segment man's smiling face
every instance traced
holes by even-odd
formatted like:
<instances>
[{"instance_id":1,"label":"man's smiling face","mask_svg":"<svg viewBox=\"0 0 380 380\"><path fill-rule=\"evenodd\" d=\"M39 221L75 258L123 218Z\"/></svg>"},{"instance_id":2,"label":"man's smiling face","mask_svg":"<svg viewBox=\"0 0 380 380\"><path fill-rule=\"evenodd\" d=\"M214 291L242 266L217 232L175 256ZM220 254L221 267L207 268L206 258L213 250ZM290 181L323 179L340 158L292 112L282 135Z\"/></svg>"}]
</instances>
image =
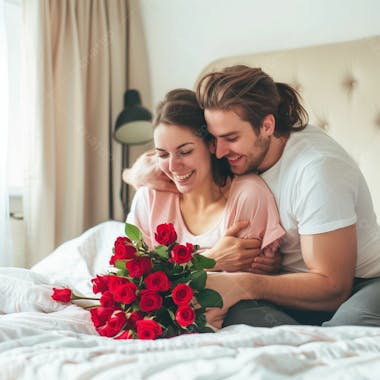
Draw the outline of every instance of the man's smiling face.
<instances>
[{"instance_id":1,"label":"man's smiling face","mask_svg":"<svg viewBox=\"0 0 380 380\"><path fill-rule=\"evenodd\" d=\"M250 172L257 172L265 169L262 165L269 150L270 140L267 136L262 136L262 128L260 128L260 133L256 134L249 122L242 120L238 114L232 110L225 110L205 109L205 117L209 131L215 138L215 143L216 149L215 153L218 158L226 157L230 165L232 172L237 175L241 175Z\"/></svg>"}]
</instances>

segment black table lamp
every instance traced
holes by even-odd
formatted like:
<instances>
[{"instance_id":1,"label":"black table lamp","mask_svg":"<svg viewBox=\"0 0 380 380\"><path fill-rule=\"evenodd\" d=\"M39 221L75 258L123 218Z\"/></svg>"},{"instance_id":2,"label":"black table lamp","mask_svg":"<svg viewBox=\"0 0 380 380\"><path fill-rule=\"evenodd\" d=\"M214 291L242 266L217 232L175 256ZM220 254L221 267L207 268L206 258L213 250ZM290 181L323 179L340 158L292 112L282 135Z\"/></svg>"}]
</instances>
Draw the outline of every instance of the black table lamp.
<instances>
[{"instance_id":1,"label":"black table lamp","mask_svg":"<svg viewBox=\"0 0 380 380\"><path fill-rule=\"evenodd\" d=\"M146 143L152 140L153 135L152 116L151 112L142 106L139 92L134 89L126 91L124 95L124 108L117 118L115 126L114 135L115 140L122 144L122 170L129 167L129 145L137 145ZM129 208L129 189L127 184L122 181L121 184L120 195L125 218Z\"/></svg>"}]
</instances>

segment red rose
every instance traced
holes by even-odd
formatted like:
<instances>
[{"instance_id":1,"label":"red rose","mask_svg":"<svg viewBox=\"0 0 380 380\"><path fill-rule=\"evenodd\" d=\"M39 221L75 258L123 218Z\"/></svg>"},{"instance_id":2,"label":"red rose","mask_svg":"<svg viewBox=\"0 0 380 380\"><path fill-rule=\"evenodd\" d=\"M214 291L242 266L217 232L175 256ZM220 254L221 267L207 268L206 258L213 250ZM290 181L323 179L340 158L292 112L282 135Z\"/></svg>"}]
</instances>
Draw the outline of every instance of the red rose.
<instances>
[{"instance_id":1,"label":"red rose","mask_svg":"<svg viewBox=\"0 0 380 380\"><path fill-rule=\"evenodd\" d=\"M141 311L146 312L153 311L159 309L162 305L162 297L157 293L150 290L143 290L140 292L141 298L139 304Z\"/></svg>"},{"instance_id":2,"label":"red rose","mask_svg":"<svg viewBox=\"0 0 380 380\"><path fill-rule=\"evenodd\" d=\"M174 246L171 252L172 259L177 263L179 264L183 264L189 262L192 258L193 247L191 244L187 243L188 245L186 246L177 244L179 245Z\"/></svg>"},{"instance_id":3,"label":"red rose","mask_svg":"<svg viewBox=\"0 0 380 380\"><path fill-rule=\"evenodd\" d=\"M60 289L56 288L53 288L53 292L52 297L54 300L66 303L70 302L72 294L72 291L68 288L64 288Z\"/></svg>"},{"instance_id":4,"label":"red rose","mask_svg":"<svg viewBox=\"0 0 380 380\"><path fill-rule=\"evenodd\" d=\"M128 305L134 302L137 298L136 294L137 286L133 283L130 282L123 284L116 288L114 292L114 300L125 304Z\"/></svg>"},{"instance_id":5,"label":"red rose","mask_svg":"<svg viewBox=\"0 0 380 380\"><path fill-rule=\"evenodd\" d=\"M196 316L195 312L193 308L187 305L182 305L184 306L179 306L175 314L175 318L179 325L183 327L187 327L187 326L192 324L195 320Z\"/></svg>"},{"instance_id":6,"label":"red rose","mask_svg":"<svg viewBox=\"0 0 380 380\"><path fill-rule=\"evenodd\" d=\"M105 291L102 295L100 299L100 304L104 307L115 307L115 302L113 294L109 291Z\"/></svg>"},{"instance_id":7,"label":"red rose","mask_svg":"<svg viewBox=\"0 0 380 380\"><path fill-rule=\"evenodd\" d=\"M124 326L126 322L126 317L124 312L120 311L110 317L106 323L106 324L102 326L97 328L98 333L103 336L112 337L119 333L120 331Z\"/></svg>"},{"instance_id":8,"label":"red rose","mask_svg":"<svg viewBox=\"0 0 380 380\"><path fill-rule=\"evenodd\" d=\"M175 242L177 238L177 236L176 232L172 223L167 223L169 224L162 224L158 225L156 230L155 237L156 240L159 244L164 245L169 245Z\"/></svg>"},{"instance_id":9,"label":"red rose","mask_svg":"<svg viewBox=\"0 0 380 380\"><path fill-rule=\"evenodd\" d=\"M161 327L156 321L152 320L140 320L136 322L137 328L137 335L138 339L143 339L148 340L155 339L161 335L162 333L162 329Z\"/></svg>"},{"instance_id":10,"label":"red rose","mask_svg":"<svg viewBox=\"0 0 380 380\"><path fill-rule=\"evenodd\" d=\"M97 275L95 279L94 277L91 281L93 285L93 292L96 294L100 292L101 293L102 293L108 290L109 286L109 279L113 276L105 275L101 276Z\"/></svg>"},{"instance_id":11,"label":"red rose","mask_svg":"<svg viewBox=\"0 0 380 380\"><path fill-rule=\"evenodd\" d=\"M114 254L109 261L110 265L114 265L116 260L122 260L131 259L135 257L136 257L136 248L130 244L131 241L127 238L122 239L120 236L116 241L114 247Z\"/></svg>"},{"instance_id":12,"label":"red rose","mask_svg":"<svg viewBox=\"0 0 380 380\"><path fill-rule=\"evenodd\" d=\"M173 290L172 293L173 302L177 305L187 305L191 300L193 296L193 291L191 287L186 284L179 283Z\"/></svg>"},{"instance_id":13,"label":"red rose","mask_svg":"<svg viewBox=\"0 0 380 380\"><path fill-rule=\"evenodd\" d=\"M98 327L104 325L115 310L115 308L97 307L90 309L91 317L93 323L95 327Z\"/></svg>"},{"instance_id":14,"label":"red rose","mask_svg":"<svg viewBox=\"0 0 380 380\"><path fill-rule=\"evenodd\" d=\"M169 290L171 284L167 276L164 272L160 271L149 274L144 280L147 288L147 289L158 292L162 291L166 291Z\"/></svg>"},{"instance_id":15,"label":"red rose","mask_svg":"<svg viewBox=\"0 0 380 380\"><path fill-rule=\"evenodd\" d=\"M108 286L109 290L113 293L118 289L120 285L122 285L132 282L127 278L123 277L114 275L110 276L108 276Z\"/></svg>"},{"instance_id":16,"label":"red rose","mask_svg":"<svg viewBox=\"0 0 380 380\"><path fill-rule=\"evenodd\" d=\"M148 273L152 270L152 263L150 258L148 257L143 257L138 261L140 261L140 265L142 272L143 276L144 275Z\"/></svg>"},{"instance_id":17,"label":"red rose","mask_svg":"<svg viewBox=\"0 0 380 380\"><path fill-rule=\"evenodd\" d=\"M124 236L121 236L117 237L117 238L114 243L114 247L116 247L116 245L121 244L126 244L131 242L131 241L128 237Z\"/></svg>"},{"instance_id":18,"label":"red rose","mask_svg":"<svg viewBox=\"0 0 380 380\"><path fill-rule=\"evenodd\" d=\"M150 258L146 257L138 257L134 259L126 262L126 268L128 269L130 277L140 277L147 273L151 271L152 267L152 264Z\"/></svg>"},{"instance_id":19,"label":"red rose","mask_svg":"<svg viewBox=\"0 0 380 380\"><path fill-rule=\"evenodd\" d=\"M136 329L136 323L138 320L142 320L144 317L142 313L138 311L132 311L127 317L127 324L128 328L132 329Z\"/></svg>"},{"instance_id":20,"label":"red rose","mask_svg":"<svg viewBox=\"0 0 380 380\"><path fill-rule=\"evenodd\" d=\"M121 334L115 337L114 339L119 340L130 339L134 339L133 331L131 330L124 330Z\"/></svg>"}]
</instances>

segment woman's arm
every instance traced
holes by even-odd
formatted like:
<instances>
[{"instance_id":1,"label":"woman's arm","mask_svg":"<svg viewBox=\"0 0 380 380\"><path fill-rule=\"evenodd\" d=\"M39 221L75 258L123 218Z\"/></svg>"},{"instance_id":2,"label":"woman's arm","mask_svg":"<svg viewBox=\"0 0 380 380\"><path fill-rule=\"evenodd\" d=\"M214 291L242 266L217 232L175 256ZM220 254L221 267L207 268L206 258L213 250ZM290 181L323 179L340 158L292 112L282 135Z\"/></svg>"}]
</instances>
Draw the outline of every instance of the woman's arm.
<instances>
[{"instance_id":1,"label":"woman's arm","mask_svg":"<svg viewBox=\"0 0 380 380\"><path fill-rule=\"evenodd\" d=\"M213 248L209 250L209 255L217 261L216 269L230 272L245 271L259 274L277 273L280 269L282 257L277 250L280 238L285 232L280 224L277 208L274 197L262 179L256 175L251 174L235 178L232 183L226 207L228 218L227 224L229 227L225 234Z\"/></svg>"},{"instance_id":2,"label":"woman's arm","mask_svg":"<svg viewBox=\"0 0 380 380\"><path fill-rule=\"evenodd\" d=\"M216 245L204 253L208 257L213 258L216 262L216 266L212 269L216 271L239 272L237 271L249 272L257 274L275 274L280 272L282 261L282 255L278 248L274 249L271 247L261 249L262 241L257 238L241 238L237 237L240 230L244 229L249 222L245 221L241 221L236 223L226 231L224 236L220 239Z\"/></svg>"},{"instance_id":3,"label":"woman's arm","mask_svg":"<svg viewBox=\"0 0 380 380\"><path fill-rule=\"evenodd\" d=\"M227 230L222 238L221 238L215 246L203 253L208 257L212 258L217 262L213 270L216 271L225 271L229 272L248 271L252 270L252 262L261 252L261 239L255 238L249 239L245 239L237 237L242 230L246 229L249 224L249 221L238 221Z\"/></svg>"}]
</instances>

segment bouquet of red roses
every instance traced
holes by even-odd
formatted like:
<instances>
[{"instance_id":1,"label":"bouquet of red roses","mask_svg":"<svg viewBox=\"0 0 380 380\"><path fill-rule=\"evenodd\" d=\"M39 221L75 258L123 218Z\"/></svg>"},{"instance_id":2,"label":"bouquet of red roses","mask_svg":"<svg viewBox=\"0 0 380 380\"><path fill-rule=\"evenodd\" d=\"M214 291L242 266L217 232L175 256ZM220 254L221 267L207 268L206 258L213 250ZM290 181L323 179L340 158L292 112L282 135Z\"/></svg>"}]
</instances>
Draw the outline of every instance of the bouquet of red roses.
<instances>
[{"instance_id":1,"label":"bouquet of red roses","mask_svg":"<svg viewBox=\"0 0 380 380\"><path fill-rule=\"evenodd\" d=\"M106 274L97 276L91 280L94 294L100 294L100 299L75 296L70 289L53 289L53 299L64 302L79 299L94 299L99 300L100 305L90 307L91 318L95 327L100 335L120 339L152 339L176 336L184 333L209 332L214 331L207 326L204 313L208 307L223 307L222 297L214 290L205 288L207 276L205 269L212 268L215 264L214 260L203 256L196 251L200 248L189 243L183 245L178 243L176 232L172 223L158 225L155 235L155 240L160 244L150 251L142 238L142 234L136 226L126 223L125 230L127 236L119 237L115 241L111 258L109 263L113 268Z\"/></svg>"}]
</instances>

